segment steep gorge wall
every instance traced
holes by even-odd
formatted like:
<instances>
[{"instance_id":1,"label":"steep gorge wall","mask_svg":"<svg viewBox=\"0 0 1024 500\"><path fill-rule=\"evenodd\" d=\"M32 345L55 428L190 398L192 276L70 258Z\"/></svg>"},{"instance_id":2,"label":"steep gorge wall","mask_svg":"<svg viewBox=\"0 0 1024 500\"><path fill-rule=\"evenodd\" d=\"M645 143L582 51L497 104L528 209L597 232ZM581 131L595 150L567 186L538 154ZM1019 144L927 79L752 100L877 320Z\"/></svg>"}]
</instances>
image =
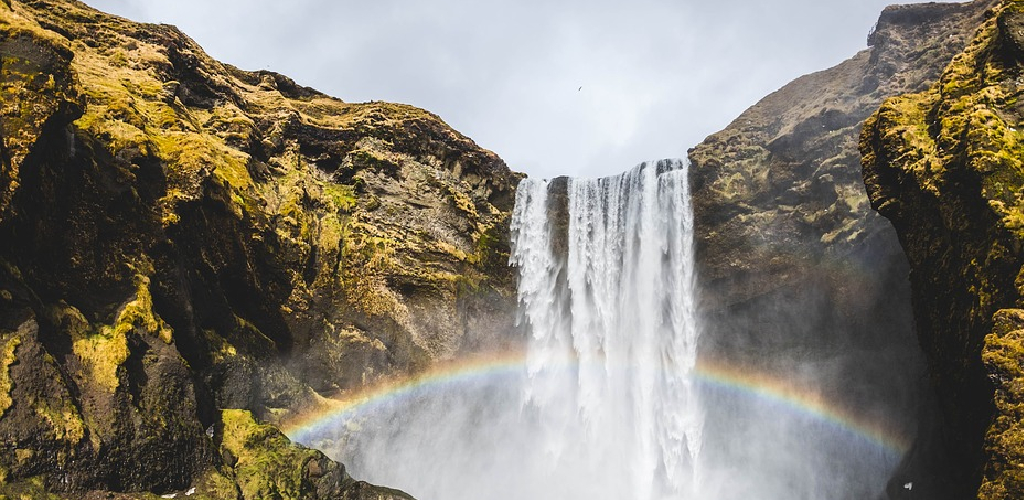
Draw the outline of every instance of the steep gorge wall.
<instances>
[{"instance_id":1,"label":"steep gorge wall","mask_svg":"<svg viewBox=\"0 0 1024 500\"><path fill-rule=\"evenodd\" d=\"M861 177L857 138L862 123L886 97L925 88L935 81L947 61L965 46L990 1L964 4L923 4L889 7L881 16L869 40L871 48L831 69L801 77L751 107L722 131L711 136L689 152L694 183L694 210L699 222L698 249L701 262L704 298L712 311L724 310L774 294L786 294L822 279L834 304L858 300L856 281L883 279L892 273L880 271L877 276L856 275L867 271L861 260L874 266L880 261L899 267L900 250L889 224L871 210ZM836 308L852 322L870 305ZM849 277L836 274L848 270Z\"/></svg>"},{"instance_id":2,"label":"steep gorge wall","mask_svg":"<svg viewBox=\"0 0 1024 500\"><path fill-rule=\"evenodd\" d=\"M864 157L864 175L873 206L894 224L910 262L914 312L920 342L927 356L932 381L937 389L940 423L932 459L909 471L928 478L921 483L931 498L1015 499L1024 497L1024 431L1021 427L1024 401L1024 300L1021 287L1024 267L1024 151L1020 129L1024 123L1024 2L1010 0L992 11L972 43L947 66L939 82L923 92L891 98L866 122L860 144ZM936 477L924 475L929 468Z\"/></svg>"},{"instance_id":3,"label":"steep gorge wall","mask_svg":"<svg viewBox=\"0 0 1024 500\"><path fill-rule=\"evenodd\" d=\"M96 12L75 1L0 2L0 466L1 493L182 490L196 484L200 496L249 498L300 493L319 498L404 498L403 494L358 483L319 452L291 447L279 432L251 417L274 421L385 374L418 370L431 361L492 345L510 327L514 281L507 264L507 219L519 174L424 110L388 103L346 104L269 72L246 72L214 61L173 27L135 23ZM890 7L882 14L869 49L837 67L798 79L760 102L691 152L703 309L708 317L707 352L753 360L766 351L787 363L826 359L824 387L853 404L901 406L916 389L913 369L887 385L892 364L916 365L919 352L908 312L907 261L890 226L871 211L861 180L857 136L862 122L889 96L928 89L954 54L963 50L994 1ZM956 210L903 192L904 177L868 177L875 205L905 195L933 221L955 219L955 230L934 228L889 207L913 269L914 307L928 361L944 416L924 434L893 482L890 495L902 494L902 481L946 477L931 490L957 499L983 472L974 466L988 460L985 489L992 498L1016 498L1015 453L1019 317L1016 306L1016 240L990 229L1002 225L988 201L961 201ZM921 144L876 139L864 149L872 165L914 157ZM999 173L991 183L1002 206L1013 206L1014 177ZM989 398L979 340L994 331L984 358L1001 391ZM993 406L1003 415L989 431L986 456L979 444ZM961 272L976 257L993 264L965 280ZM987 53L1003 53L1016 42L1004 33ZM941 438L966 429L967 449ZM939 297L926 291L948 285L965 292ZM896 117L934 123L935 112ZM973 241L955 257L945 249ZM879 118L868 129L895 129ZM961 161L962 154L942 154L942 162Z\"/></svg>"},{"instance_id":4,"label":"steep gorge wall","mask_svg":"<svg viewBox=\"0 0 1024 500\"><path fill-rule=\"evenodd\" d=\"M405 497L353 481L340 466L314 451L291 448L280 432L251 418L277 421L334 395L391 374L415 372L433 361L492 345L511 327L515 281L508 268L508 220L519 175L432 114L410 106L384 103L349 104L269 72L245 72L211 59L190 39L171 26L136 23L92 10L78 1L0 2L0 373L0 481L10 494L99 490L164 492L197 486L201 496L259 498L277 494L318 498Z\"/></svg>"},{"instance_id":5,"label":"steep gorge wall","mask_svg":"<svg viewBox=\"0 0 1024 500\"><path fill-rule=\"evenodd\" d=\"M701 299L705 327L703 353L798 378L813 374L805 383L817 387L831 399L843 401L851 410L868 414L909 437L920 436L888 487L889 496L900 497L905 483L933 473L937 477L952 472L945 469L930 472L928 458L945 453L932 449L936 432L930 392L924 379L927 368L914 332L907 260L891 225L871 209L861 173L858 139L862 124L888 96L929 89L955 54L963 50L995 2L986 0L962 4L916 4L886 8L868 39L869 49L828 70L801 77L751 107L731 124L690 151Z\"/></svg>"}]
</instances>

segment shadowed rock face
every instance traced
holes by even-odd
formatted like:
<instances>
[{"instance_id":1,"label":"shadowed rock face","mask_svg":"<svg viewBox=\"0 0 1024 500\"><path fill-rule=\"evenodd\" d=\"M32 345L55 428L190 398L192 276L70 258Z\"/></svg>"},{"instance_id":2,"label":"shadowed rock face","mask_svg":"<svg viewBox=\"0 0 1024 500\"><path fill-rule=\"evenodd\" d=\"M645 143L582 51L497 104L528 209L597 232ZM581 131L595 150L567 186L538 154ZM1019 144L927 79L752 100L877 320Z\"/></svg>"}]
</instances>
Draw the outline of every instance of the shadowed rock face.
<instances>
[{"instance_id":1,"label":"shadowed rock face","mask_svg":"<svg viewBox=\"0 0 1024 500\"><path fill-rule=\"evenodd\" d=\"M864 176L873 206L894 224L910 263L914 313L921 344L928 358L930 377L937 390L938 402L935 436L928 448L921 449L906 471L907 475L933 472L922 485L927 497L1005 499L1024 497L1024 431L1021 427L1024 382L1022 336L1024 321L1021 279L1024 262L1024 219L1021 132L1024 108L1018 99L1024 91L1024 2L1012 1L994 8L970 45L950 62L938 83L923 92L891 98L866 122L860 144L864 159Z\"/></svg>"},{"instance_id":2,"label":"shadowed rock face","mask_svg":"<svg viewBox=\"0 0 1024 500\"><path fill-rule=\"evenodd\" d=\"M76 1L0 2L0 395L0 480L10 492L167 491L210 488L222 497L260 498L277 494L315 498L405 497L351 480L340 466L311 451L296 451L272 428L222 409L243 409L272 422L321 404L322 398L393 374L415 372L434 360L494 346L511 328L515 284L508 266L507 221L520 175L425 110L389 103L348 104L269 72L245 72L213 60L174 27L137 23L100 13ZM243 467L241 455L280 464L275 468Z\"/></svg>"},{"instance_id":3,"label":"shadowed rock face","mask_svg":"<svg viewBox=\"0 0 1024 500\"><path fill-rule=\"evenodd\" d=\"M799 78L750 108L731 124L690 151L701 299L705 318L704 354L764 365L763 369L787 373L798 366L812 367L824 392L854 408L868 409L910 437L922 436L890 485L890 495L899 495L910 470L924 475L922 464L945 452L934 448L937 414L925 380L926 365L914 333L907 260L891 225L871 209L861 174L858 138L863 122L889 96L926 89L936 82L947 63L969 43L993 1L979 1L965 4L919 4L886 8L868 39L869 49L830 69Z\"/></svg>"}]
</instances>

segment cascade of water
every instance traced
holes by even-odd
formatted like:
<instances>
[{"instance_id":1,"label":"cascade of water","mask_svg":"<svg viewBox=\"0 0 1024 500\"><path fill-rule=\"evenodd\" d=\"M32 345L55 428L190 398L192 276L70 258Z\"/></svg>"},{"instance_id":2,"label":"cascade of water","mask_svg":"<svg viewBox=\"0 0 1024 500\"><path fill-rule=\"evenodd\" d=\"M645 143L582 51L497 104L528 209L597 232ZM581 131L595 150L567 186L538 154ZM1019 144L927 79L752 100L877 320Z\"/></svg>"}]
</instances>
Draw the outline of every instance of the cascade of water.
<instances>
[{"instance_id":1,"label":"cascade of water","mask_svg":"<svg viewBox=\"0 0 1024 500\"><path fill-rule=\"evenodd\" d=\"M548 469L563 477L582 473L590 481L609 479L603 489L609 498L680 498L695 487L697 459L701 444L702 414L690 376L697 358L692 243L693 220L689 204L686 170L679 160L643 164L621 175L593 180L569 179L564 198L549 197L552 182L526 179L519 187L512 223L513 241L512 263L519 269L520 318L529 331L526 409L540 425ZM565 376L565 365L574 366L574 376Z\"/></svg>"},{"instance_id":2,"label":"cascade of water","mask_svg":"<svg viewBox=\"0 0 1024 500\"><path fill-rule=\"evenodd\" d=\"M374 396L302 433L302 441L325 450L346 464L354 477L403 489L424 500L522 500L727 500L758 499L847 500L877 495L899 459L901 447L825 404L818 392L793 386L789 379L707 358L697 365L698 326L695 317L693 226L685 164L677 160L643 164L621 175L599 179L524 180L519 186L511 223L512 245L511 264L518 270L518 314L526 353L501 353L482 364L443 369L421 380L384 387ZM793 362L791 367L827 376L829 358L813 364ZM759 351L765 357L786 355Z\"/></svg>"}]
</instances>

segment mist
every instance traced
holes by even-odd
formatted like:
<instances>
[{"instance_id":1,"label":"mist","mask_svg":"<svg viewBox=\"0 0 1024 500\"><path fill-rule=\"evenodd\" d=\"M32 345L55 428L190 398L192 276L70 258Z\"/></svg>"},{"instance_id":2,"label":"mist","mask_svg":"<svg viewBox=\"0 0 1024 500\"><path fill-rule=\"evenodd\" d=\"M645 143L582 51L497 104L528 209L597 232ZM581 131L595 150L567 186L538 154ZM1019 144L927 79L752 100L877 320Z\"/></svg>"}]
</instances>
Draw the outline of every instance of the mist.
<instances>
[{"instance_id":1,"label":"mist","mask_svg":"<svg viewBox=\"0 0 1024 500\"><path fill-rule=\"evenodd\" d=\"M711 311L702 299L693 244L693 219L685 164L680 161L647 162L622 175L599 179L526 180L519 186L512 224L513 264L518 271L519 327L520 348L438 367L416 379L370 391L341 411L291 433L292 437L345 463L353 477L402 489L421 499L683 499L722 500L859 499L880 497L913 437L923 370L919 352L855 338L830 319L830 302L810 283L802 295L767 296L748 310Z\"/></svg>"}]
</instances>

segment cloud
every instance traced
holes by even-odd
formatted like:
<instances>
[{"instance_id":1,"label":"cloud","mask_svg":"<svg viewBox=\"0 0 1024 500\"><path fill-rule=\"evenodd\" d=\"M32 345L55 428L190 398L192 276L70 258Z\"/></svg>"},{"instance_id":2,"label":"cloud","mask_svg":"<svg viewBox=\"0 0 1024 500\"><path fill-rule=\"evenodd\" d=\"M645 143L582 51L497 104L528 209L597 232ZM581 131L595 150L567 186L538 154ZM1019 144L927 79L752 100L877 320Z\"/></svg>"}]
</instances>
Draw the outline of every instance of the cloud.
<instances>
[{"instance_id":1,"label":"cloud","mask_svg":"<svg viewBox=\"0 0 1024 500\"><path fill-rule=\"evenodd\" d=\"M136 20L176 24L217 58L245 69L270 69L352 103L376 99L413 104L431 110L482 146L498 153L513 168L541 178L558 175L601 176L622 171L645 159L685 156L685 150L724 126L746 108L794 78L839 63L865 47L866 35L886 2L881 0L789 0L770 2L747 0L698 1L694 0L580 1L503 0L491 2L467 0L403 1L393 0L359 1L175 0L90 0L95 7Z\"/></svg>"}]
</instances>

